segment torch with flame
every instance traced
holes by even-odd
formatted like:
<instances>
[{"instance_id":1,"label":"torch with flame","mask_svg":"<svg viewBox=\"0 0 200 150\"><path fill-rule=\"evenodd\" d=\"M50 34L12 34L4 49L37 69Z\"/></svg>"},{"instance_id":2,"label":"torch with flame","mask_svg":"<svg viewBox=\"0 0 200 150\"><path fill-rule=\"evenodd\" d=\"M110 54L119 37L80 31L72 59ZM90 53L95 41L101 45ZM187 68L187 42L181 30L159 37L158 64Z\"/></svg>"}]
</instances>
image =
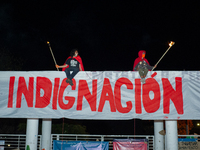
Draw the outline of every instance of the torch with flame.
<instances>
[{"instance_id":1,"label":"torch with flame","mask_svg":"<svg viewBox=\"0 0 200 150\"><path fill-rule=\"evenodd\" d=\"M171 47L175 44L175 42L171 41L169 44L170 48Z\"/></svg>"},{"instance_id":2,"label":"torch with flame","mask_svg":"<svg viewBox=\"0 0 200 150\"><path fill-rule=\"evenodd\" d=\"M153 71L158 64L165 55L169 50L169 49L176 43L172 41L169 43L169 47L159 60L156 64L151 71Z\"/></svg>"},{"instance_id":3,"label":"torch with flame","mask_svg":"<svg viewBox=\"0 0 200 150\"><path fill-rule=\"evenodd\" d=\"M48 45L53 58L55 65L57 65L56 61L54 57L54 55L51 48L50 43L48 40L47 43ZM57 70L59 71L58 67Z\"/></svg>"}]
</instances>

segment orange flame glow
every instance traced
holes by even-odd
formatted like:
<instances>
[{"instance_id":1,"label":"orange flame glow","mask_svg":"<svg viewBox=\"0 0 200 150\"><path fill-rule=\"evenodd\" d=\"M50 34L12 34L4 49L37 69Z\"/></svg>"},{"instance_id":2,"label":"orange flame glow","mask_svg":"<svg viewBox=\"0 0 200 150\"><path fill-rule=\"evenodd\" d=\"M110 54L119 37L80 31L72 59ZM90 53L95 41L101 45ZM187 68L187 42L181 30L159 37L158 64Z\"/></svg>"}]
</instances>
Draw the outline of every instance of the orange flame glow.
<instances>
[{"instance_id":1,"label":"orange flame glow","mask_svg":"<svg viewBox=\"0 0 200 150\"><path fill-rule=\"evenodd\" d=\"M172 41L169 43L169 45L170 47L174 45L176 43Z\"/></svg>"}]
</instances>

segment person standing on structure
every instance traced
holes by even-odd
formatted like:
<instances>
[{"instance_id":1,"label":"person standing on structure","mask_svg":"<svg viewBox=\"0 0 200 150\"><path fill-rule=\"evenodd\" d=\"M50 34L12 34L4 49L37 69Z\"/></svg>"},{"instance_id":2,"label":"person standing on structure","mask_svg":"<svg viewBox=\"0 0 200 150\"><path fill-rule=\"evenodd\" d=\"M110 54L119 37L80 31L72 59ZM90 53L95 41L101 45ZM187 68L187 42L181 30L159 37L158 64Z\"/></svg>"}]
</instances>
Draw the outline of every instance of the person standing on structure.
<instances>
[{"instance_id":1,"label":"person standing on structure","mask_svg":"<svg viewBox=\"0 0 200 150\"><path fill-rule=\"evenodd\" d=\"M70 84L72 86L73 86L73 82L72 80L76 74L80 71L84 71L84 69L81 57L78 55L78 51L77 49L73 49L70 53L70 55L65 62L64 65L58 66L60 65L56 65L56 68L62 68L62 71L65 71L67 77L66 82ZM69 72L73 71L72 72L72 73Z\"/></svg>"}]
</instances>

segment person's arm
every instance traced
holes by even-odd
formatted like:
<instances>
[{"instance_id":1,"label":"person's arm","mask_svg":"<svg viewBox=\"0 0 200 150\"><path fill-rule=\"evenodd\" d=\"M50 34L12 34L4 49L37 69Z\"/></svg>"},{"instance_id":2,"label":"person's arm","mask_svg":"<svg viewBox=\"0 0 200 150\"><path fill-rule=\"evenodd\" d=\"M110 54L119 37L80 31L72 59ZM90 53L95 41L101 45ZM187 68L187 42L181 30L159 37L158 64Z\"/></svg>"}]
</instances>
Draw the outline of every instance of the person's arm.
<instances>
[{"instance_id":1,"label":"person's arm","mask_svg":"<svg viewBox=\"0 0 200 150\"><path fill-rule=\"evenodd\" d=\"M147 68L150 70L154 69L158 66L157 65L151 66L148 64L147 63Z\"/></svg>"},{"instance_id":2,"label":"person's arm","mask_svg":"<svg viewBox=\"0 0 200 150\"><path fill-rule=\"evenodd\" d=\"M82 71L81 65L79 63L79 70Z\"/></svg>"},{"instance_id":3,"label":"person's arm","mask_svg":"<svg viewBox=\"0 0 200 150\"><path fill-rule=\"evenodd\" d=\"M66 64L59 66L60 65L56 65L56 68L64 68L68 66L68 64Z\"/></svg>"},{"instance_id":4,"label":"person's arm","mask_svg":"<svg viewBox=\"0 0 200 150\"><path fill-rule=\"evenodd\" d=\"M157 66L158 65L151 66L147 64L147 68L150 70L152 70L154 67L154 70Z\"/></svg>"},{"instance_id":5,"label":"person's arm","mask_svg":"<svg viewBox=\"0 0 200 150\"><path fill-rule=\"evenodd\" d=\"M147 68L148 70L152 70L153 68L153 66L151 66L147 63L146 62Z\"/></svg>"},{"instance_id":6,"label":"person's arm","mask_svg":"<svg viewBox=\"0 0 200 150\"><path fill-rule=\"evenodd\" d=\"M151 70L156 68L158 66L156 65L155 64Z\"/></svg>"},{"instance_id":7,"label":"person's arm","mask_svg":"<svg viewBox=\"0 0 200 150\"><path fill-rule=\"evenodd\" d=\"M138 69L139 64L138 66L139 63L135 66L134 71L137 71Z\"/></svg>"}]
</instances>

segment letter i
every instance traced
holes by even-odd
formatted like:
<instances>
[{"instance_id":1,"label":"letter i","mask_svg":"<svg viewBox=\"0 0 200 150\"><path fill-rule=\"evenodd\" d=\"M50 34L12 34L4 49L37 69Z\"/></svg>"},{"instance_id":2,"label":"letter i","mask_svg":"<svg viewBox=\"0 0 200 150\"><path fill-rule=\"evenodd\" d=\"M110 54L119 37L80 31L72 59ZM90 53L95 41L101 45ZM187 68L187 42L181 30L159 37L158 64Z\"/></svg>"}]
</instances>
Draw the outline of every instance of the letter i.
<instances>
[{"instance_id":1,"label":"letter i","mask_svg":"<svg viewBox=\"0 0 200 150\"><path fill-rule=\"evenodd\" d=\"M59 88L60 78L55 78L54 81L54 85L53 96L52 109L55 109L56 111L57 107L57 100L58 92Z\"/></svg>"},{"instance_id":2,"label":"letter i","mask_svg":"<svg viewBox=\"0 0 200 150\"><path fill-rule=\"evenodd\" d=\"M14 107L13 106L13 99L14 85L15 78L13 75L11 78L10 76L9 89L8 102L8 103L7 107L10 108Z\"/></svg>"}]
</instances>

